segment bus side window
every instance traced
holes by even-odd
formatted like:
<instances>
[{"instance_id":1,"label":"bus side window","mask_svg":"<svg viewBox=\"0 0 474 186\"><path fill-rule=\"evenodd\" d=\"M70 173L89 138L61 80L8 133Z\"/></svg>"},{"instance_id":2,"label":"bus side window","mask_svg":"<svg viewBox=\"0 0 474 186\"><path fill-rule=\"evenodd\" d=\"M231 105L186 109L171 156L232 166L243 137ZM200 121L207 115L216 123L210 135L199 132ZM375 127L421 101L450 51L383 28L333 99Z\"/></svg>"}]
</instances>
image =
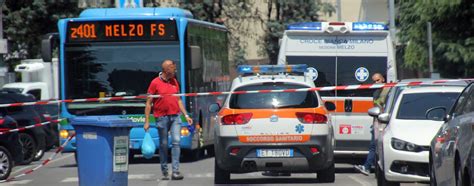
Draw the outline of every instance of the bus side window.
<instances>
[{"instance_id":1,"label":"bus side window","mask_svg":"<svg viewBox=\"0 0 474 186\"><path fill-rule=\"evenodd\" d=\"M201 68L202 64L202 60L201 49L199 46L191 45L193 46L189 46L189 49L191 61L191 68L194 69L192 70Z\"/></svg>"}]
</instances>

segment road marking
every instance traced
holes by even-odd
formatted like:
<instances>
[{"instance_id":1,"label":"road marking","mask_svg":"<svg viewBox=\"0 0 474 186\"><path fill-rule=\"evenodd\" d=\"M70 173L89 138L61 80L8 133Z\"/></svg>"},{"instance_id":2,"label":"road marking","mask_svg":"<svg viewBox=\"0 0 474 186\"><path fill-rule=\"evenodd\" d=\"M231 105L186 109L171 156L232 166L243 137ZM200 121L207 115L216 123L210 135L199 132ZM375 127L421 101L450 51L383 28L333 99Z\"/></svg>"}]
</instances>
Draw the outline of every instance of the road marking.
<instances>
[{"instance_id":1,"label":"road marking","mask_svg":"<svg viewBox=\"0 0 474 186\"><path fill-rule=\"evenodd\" d=\"M141 180L150 179L154 177L154 174L130 174L132 175L128 175L128 179L131 180ZM68 182L79 182L78 177L70 177L65 179L64 178L61 182L63 183Z\"/></svg>"},{"instance_id":2,"label":"road marking","mask_svg":"<svg viewBox=\"0 0 474 186\"><path fill-rule=\"evenodd\" d=\"M38 166L38 164L34 164L27 166L19 169L12 173L10 174L15 175L19 173L22 172L27 169L30 169L34 167ZM48 163L48 165L49 165L55 162L68 158L74 155L75 154L71 153L70 154L63 156L59 157L61 158L55 159L53 160Z\"/></svg>"},{"instance_id":3,"label":"road marking","mask_svg":"<svg viewBox=\"0 0 474 186\"><path fill-rule=\"evenodd\" d=\"M162 180L158 179L158 186L167 186L169 182L169 180Z\"/></svg>"},{"instance_id":4,"label":"road marking","mask_svg":"<svg viewBox=\"0 0 474 186\"><path fill-rule=\"evenodd\" d=\"M34 180L20 180L16 181L12 181L7 183L2 183L2 186L17 185L24 185L29 183L33 181Z\"/></svg>"},{"instance_id":5,"label":"road marking","mask_svg":"<svg viewBox=\"0 0 474 186\"><path fill-rule=\"evenodd\" d=\"M142 179L150 179L154 177L156 175L152 174L130 174L132 175L128 175L128 179L130 180L131 179L139 179L137 180Z\"/></svg>"},{"instance_id":6,"label":"road marking","mask_svg":"<svg viewBox=\"0 0 474 186\"><path fill-rule=\"evenodd\" d=\"M190 175L186 175L186 177L193 178L199 178L206 177L206 174L202 175L204 174L188 174Z\"/></svg>"},{"instance_id":7,"label":"road marking","mask_svg":"<svg viewBox=\"0 0 474 186\"><path fill-rule=\"evenodd\" d=\"M78 182L78 177L68 177L70 178L66 178L61 181L61 183L72 182Z\"/></svg>"},{"instance_id":8,"label":"road marking","mask_svg":"<svg viewBox=\"0 0 474 186\"><path fill-rule=\"evenodd\" d=\"M347 176L360 184L364 186L371 186L371 185L370 183L363 180L353 175L351 175Z\"/></svg>"}]
</instances>

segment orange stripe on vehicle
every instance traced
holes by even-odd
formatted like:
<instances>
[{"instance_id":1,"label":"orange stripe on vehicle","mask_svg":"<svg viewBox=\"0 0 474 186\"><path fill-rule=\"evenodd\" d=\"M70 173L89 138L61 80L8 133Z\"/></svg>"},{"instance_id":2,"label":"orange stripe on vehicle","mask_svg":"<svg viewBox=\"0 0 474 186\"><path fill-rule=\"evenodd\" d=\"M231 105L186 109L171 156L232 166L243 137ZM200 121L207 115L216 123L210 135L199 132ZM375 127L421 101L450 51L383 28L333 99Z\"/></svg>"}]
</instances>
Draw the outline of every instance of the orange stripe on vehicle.
<instances>
[{"instance_id":1,"label":"orange stripe on vehicle","mask_svg":"<svg viewBox=\"0 0 474 186\"><path fill-rule=\"evenodd\" d=\"M309 141L310 137L309 135L258 135L256 136L239 136L239 141L243 143L285 143L304 142Z\"/></svg>"},{"instance_id":2,"label":"orange stripe on vehicle","mask_svg":"<svg viewBox=\"0 0 474 186\"><path fill-rule=\"evenodd\" d=\"M309 108L287 109L235 109L223 108L219 113L220 116L230 115L231 114L248 113L252 113L252 119L267 118L269 118L274 115L278 116L280 118L296 118L296 112L305 112L312 113L327 114L327 112L324 108L320 107L316 108Z\"/></svg>"},{"instance_id":3,"label":"orange stripe on vehicle","mask_svg":"<svg viewBox=\"0 0 474 186\"><path fill-rule=\"evenodd\" d=\"M358 100L352 100L352 112L348 112L351 113L367 113L370 108L374 107L373 101L365 100L364 101ZM324 101L329 101L334 103L336 106L336 110L331 112L341 113L345 113L345 101L343 100L326 100Z\"/></svg>"}]
</instances>

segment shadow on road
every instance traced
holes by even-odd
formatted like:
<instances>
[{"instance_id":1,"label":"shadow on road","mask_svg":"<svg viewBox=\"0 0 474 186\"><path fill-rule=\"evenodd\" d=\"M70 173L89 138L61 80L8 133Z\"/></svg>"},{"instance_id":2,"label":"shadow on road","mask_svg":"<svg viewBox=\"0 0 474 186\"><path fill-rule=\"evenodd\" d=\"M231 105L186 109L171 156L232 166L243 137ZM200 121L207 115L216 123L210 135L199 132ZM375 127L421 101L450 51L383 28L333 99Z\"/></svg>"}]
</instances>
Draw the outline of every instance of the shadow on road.
<instances>
[{"instance_id":1,"label":"shadow on road","mask_svg":"<svg viewBox=\"0 0 474 186\"><path fill-rule=\"evenodd\" d=\"M160 163L160 159L158 152L150 159L147 159L142 156L141 154L137 153L134 157L129 159L129 164L139 164L156 163ZM182 150L181 153L180 163L184 164L188 163L192 163L206 159L212 158L214 157L213 153L207 154L209 153L205 153L197 159L194 158L196 157L192 157L187 153ZM171 151L169 151L168 159L168 163L171 163Z\"/></svg>"},{"instance_id":2,"label":"shadow on road","mask_svg":"<svg viewBox=\"0 0 474 186\"><path fill-rule=\"evenodd\" d=\"M271 184L294 183L318 183L316 179L316 175L314 175L315 177L314 179L308 178L291 178L287 177L283 178L274 177L268 178L263 178L243 179L230 179L232 180L228 183L231 184L238 184L236 185L245 184Z\"/></svg>"},{"instance_id":3,"label":"shadow on road","mask_svg":"<svg viewBox=\"0 0 474 186\"><path fill-rule=\"evenodd\" d=\"M347 167L343 168L336 168L336 171L335 169L336 174L348 174L359 173L352 167Z\"/></svg>"}]
</instances>

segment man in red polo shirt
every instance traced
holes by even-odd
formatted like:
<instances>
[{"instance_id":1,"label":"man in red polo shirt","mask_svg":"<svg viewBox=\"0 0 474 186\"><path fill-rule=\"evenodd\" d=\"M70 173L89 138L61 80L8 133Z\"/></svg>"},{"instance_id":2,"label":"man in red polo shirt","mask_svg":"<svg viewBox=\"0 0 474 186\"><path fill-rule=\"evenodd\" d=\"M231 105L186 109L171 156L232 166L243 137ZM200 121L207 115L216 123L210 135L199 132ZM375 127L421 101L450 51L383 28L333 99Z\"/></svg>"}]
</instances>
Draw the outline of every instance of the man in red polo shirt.
<instances>
[{"instance_id":1,"label":"man in red polo shirt","mask_svg":"<svg viewBox=\"0 0 474 186\"><path fill-rule=\"evenodd\" d=\"M156 119L156 125L158 130L160 143L159 148L161 168L163 176L162 180L168 180L169 177L167 161L168 151L168 133L170 130L172 141L172 174L171 178L174 180L180 180L184 178L179 171L180 143L180 137L181 121L179 115L184 114L189 125L193 124L193 120L190 118L185 109L180 98L176 96L165 96L157 98L148 98L146 102L145 113L145 121L144 128L147 132L149 128L149 116L153 102L153 114ZM160 76L152 80L148 89L148 94L152 95L175 94L179 93L179 85L175 77L176 70L176 66L172 60L164 60L162 63L162 72L158 75Z\"/></svg>"}]
</instances>

